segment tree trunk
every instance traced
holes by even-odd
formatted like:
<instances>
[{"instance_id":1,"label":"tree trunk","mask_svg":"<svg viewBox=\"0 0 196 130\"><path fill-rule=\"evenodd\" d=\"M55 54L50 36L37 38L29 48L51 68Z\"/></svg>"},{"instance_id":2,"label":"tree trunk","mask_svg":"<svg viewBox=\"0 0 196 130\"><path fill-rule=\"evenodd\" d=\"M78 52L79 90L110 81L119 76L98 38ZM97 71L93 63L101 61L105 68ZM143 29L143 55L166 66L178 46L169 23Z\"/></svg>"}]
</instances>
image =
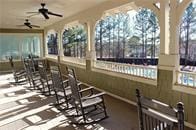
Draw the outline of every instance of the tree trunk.
<instances>
[{"instance_id":1,"label":"tree trunk","mask_svg":"<svg viewBox=\"0 0 196 130\"><path fill-rule=\"evenodd\" d=\"M103 56L103 45L102 41L103 29L103 21L101 21L100 24L100 57L102 60Z\"/></svg>"},{"instance_id":2,"label":"tree trunk","mask_svg":"<svg viewBox=\"0 0 196 130\"><path fill-rule=\"evenodd\" d=\"M116 58L118 59L120 55L120 17L118 13L118 37L117 50L117 54Z\"/></svg>"},{"instance_id":3,"label":"tree trunk","mask_svg":"<svg viewBox=\"0 0 196 130\"><path fill-rule=\"evenodd\" d=\"M113 42L112 53L114 59L115 56L115 24L113 19Z\"/></svg>"},{"instance_id":4,"label":"tree trunk","mask_svg":"<svg viewBox=\"0 0 196 130\"><path fill-rule=\"evenodd\" d=\"M187 66L188 60L188 56L189 42L189 28L190 28L188 23L187 21L187 26L186 37L186 41L185 45L186 43L185 48L185 66Z\"/></svg>"}]
</instances>

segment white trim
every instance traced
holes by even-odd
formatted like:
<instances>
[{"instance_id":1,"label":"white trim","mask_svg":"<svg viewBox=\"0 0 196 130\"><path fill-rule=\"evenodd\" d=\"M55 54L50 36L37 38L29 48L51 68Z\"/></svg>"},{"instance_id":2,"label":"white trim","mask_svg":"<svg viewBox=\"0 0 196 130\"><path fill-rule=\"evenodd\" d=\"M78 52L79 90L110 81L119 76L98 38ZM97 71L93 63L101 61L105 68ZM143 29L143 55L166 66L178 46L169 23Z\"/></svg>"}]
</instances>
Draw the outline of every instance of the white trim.
<instances>
[{"instance_id":1,"label":"white trim","mask_svg":"<svg viewBox=\"0 0 196 130\"><path fill-rule=\"evenodd\" d=\"M137 76L134 76L126 74L115 72L107 70L106 70L95 68L93 66L92 71L102 73L108 75L117 77L122 78L123 78L134 81L143 83L153 85L155 88L157 85L157 80L145 78Z\"/></svg>"},{"instance_id":2,"label":"white trim","mask_svg":"<svg viewBox=\"0 0 196 130\"><path fill-rule=\"evenodd\" d=\"M174 85L173 85L172 89L176 91L178 91L184 93L195 95L196 95L196 88L194 88L187 86L188 87L176 84Z\"/></svg>"},{"instance_id":3,"label":"white trim","mask_svg":"<svg viewBox=\"0 0 196 130\"><path fill-rule=\"evenodd\" d=\"M196 130L196 125L193 124L185 121L185 126L186 126L194 130Z\"/></svg>"}]
</instances>

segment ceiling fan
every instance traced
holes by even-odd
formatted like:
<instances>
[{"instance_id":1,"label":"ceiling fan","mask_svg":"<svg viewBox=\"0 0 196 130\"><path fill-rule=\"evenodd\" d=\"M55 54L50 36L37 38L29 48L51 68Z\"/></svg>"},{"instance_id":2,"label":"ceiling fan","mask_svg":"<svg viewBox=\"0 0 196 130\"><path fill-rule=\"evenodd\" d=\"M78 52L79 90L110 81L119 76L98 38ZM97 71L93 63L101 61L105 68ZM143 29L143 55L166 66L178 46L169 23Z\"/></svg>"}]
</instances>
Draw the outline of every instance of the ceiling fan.
<instances>
[{"instance_id":1,"label":"ceiling fan","mask_svg":"<svg viewBox=\"0 0 196 130\"><path fill-rule=\"evenodd\" d=\"M41 13L44 17L45 19L49 19L49 16L47 15L52 15L60 17L63 17L63 15L57 14L50 11L46 8L45 7L46 4L45 3L41 3L42 8L38 9L38 12L26 12L29 14L34 14L34 15L39 14ZM33 16L33 15L32 15L32 16Z\"/></svg>"},{"instance_id":2,"label":"ceiling fan","mask_svg":"<svg viewBox=\"0 0 196 130\"><path fill-rule=\"evenodd\" d=\"M23 25L16 25L20 27L26 26L30 28L30 29L35 28L40 28L40 26L36 25L32 25L27 18L26 20L25 18L25 21Z\"/></svg>"}]
</instances>

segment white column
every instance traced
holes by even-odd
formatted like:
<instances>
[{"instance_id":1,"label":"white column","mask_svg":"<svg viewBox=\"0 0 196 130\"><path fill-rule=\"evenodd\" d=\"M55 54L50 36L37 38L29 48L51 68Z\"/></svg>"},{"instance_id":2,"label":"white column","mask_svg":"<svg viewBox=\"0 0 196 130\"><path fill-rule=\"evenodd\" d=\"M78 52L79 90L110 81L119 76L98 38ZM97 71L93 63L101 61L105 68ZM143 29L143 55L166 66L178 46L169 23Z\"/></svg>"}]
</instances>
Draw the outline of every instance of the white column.
<instances>
[{"instance_id":1,"label":"white column","mask_svg":"<svg viewBox=\"0 0 196 130\"><path fill-rule=\"evenodd\" d=\"M96 56L95 45L95 30L96 22L95 20L91 20L92 21L88 21L86 24L88 37L87 44L86 59L89 60L96 60Z\"/></svg>"},{"instance_id":2,"label":"white column","mask_svg":"<svg viewBox=\"0 0 196 130\"><path fill-rule=\"evenodd\" d=\"M170 40L171 36L170 31L171 31L170 24L171 20L170 13L169 0L163 0L165 1L160 1L160 23L159 21L160 25L160 47L159 64L159 69L173 70L173 68L175 65L174 61L174 57L172 56L170 52L170 48L169 48L171 43Z\"/></svg>"},{"instance_id":3,"label":"white column","mask_svg":"<svg viewBox=\"0 0 196 130\"><path fill-rule=\"evenodd\" d=\"M62 30L60 29L59 28L57 32L58 34L58 53L57 60L58 58L58 63L60 63L60 61L63 55L63 51L62 40Z\"/></svg>"},{"instance_id":4,"label":"white column","mask_svg":"<svg viewBox=\"0 0 196 130\"><path fill-rule=\"evenodd\" d=\"M177 9L178 5L177 1L171 0L170 5L170 36L171 34L170 41L170 45L169 47L170 55L172 58L172 63L175 68L175 70L178 69L179 63L179 21L180 23L179 19L180 20L178 16Z\"/></svg>"}]
</instances>

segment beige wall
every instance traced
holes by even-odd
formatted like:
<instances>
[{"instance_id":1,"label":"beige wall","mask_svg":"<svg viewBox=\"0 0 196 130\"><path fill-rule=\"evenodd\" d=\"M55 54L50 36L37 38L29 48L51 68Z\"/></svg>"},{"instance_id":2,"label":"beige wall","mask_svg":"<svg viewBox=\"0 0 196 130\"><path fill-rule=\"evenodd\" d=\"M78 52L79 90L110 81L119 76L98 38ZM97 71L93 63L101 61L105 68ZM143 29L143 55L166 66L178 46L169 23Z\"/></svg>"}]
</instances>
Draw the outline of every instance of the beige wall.
<instances>
[{"instance_id":1,"label":"beige wall","mask_svg":"<svg viewBox=\"0 0 196 130\"><path fill-rule=\"evenodd\" d=\"M11 72L11 67L9 61L5 61L7 62L0 62L0 74L3 73ZM23 67L23 65L21 61L14 61L15 68L18 70L22 69Z\"/></svg>"},{"instance_id":2,"label":"beige wall","mask_svg":"<svg viewBox=\"0 0 196 130\"><path fill-rule=\"evenodd\" d=\"M151 85L124 78L112 76L106 71L103 73L97 72L90 69L88 69L92 67L87 66L86 68L72 66L61 63L61 68L62 72L66 75L65 65L75 69L76 73L78 79L84 82L94 86L105 91L129 100L135 102L136 100L135 93L135 89L138 88L140 89L142 94L145 96L159 100L172 106L175 107L178 102L182 102L184 103L185 111L185 121L192 124L196 125L196 102L195 104L196 95L193 95L180 92L173 90L172 91L173 81L173 72L171 71L158 69L158 74L157 85ZM51 60L48 60L49 65L56 65L57 61L55 62ZM89 62L91 61L86 61Z\"/></svg>"}]
</instances>

